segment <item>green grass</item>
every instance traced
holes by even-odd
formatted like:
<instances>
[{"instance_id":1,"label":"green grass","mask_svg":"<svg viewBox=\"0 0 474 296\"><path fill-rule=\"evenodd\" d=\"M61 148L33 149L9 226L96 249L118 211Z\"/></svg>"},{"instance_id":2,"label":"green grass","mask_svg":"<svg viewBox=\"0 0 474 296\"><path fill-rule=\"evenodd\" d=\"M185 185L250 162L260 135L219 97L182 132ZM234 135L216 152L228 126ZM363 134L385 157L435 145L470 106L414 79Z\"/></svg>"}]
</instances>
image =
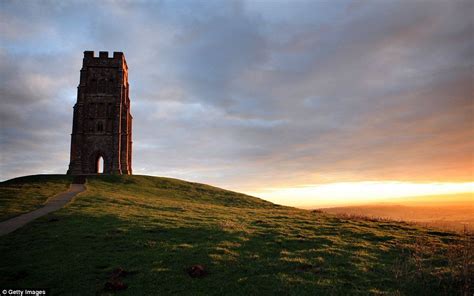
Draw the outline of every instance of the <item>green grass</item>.
<instances>
[{"instance_id":1,"label":"green grass","mask_svg":"<svg viewBox=\"0 0 474 296\"><path fill-rule=\"evenodd\" d=\"M280 206L249 196L209 186L172 179L144 176L102 176L88 178L87 191L82 193L70 204L61 210L39 219L12 233L0 238L0 287L49 287L54 295L105 295L114 293L104 288L114 269L121 267L129 273L120 278L129 288L116 293L122 295L349 295L461 295L471 285L464 273L470 273L472 254L468 252L473 237L431 230L398 222L343 218L327 214ZM209 272L204 278L190 278L185 269L196 264L204 265ZM9 195L6 204L15 210L29 198L20 190L18 196ZM17 179L15 186L25 188L38 181L36 177ZM63 176L52 176L44 180L58 185L65 180ZM6 181L1 188L12 188Z\"/></svg>"},{"instance_id":2,"label":"green grass","mask_svg":"<svg viewBox=\"0 0 474 296\"><path fill-rule=\"evenodd\" d=\"M72 179L72 176L58 175L37 175L12 179L8 181L0 183L0 221L28 212L41 207L48 198L67 190Z\"/></svg>"}]
</instances>

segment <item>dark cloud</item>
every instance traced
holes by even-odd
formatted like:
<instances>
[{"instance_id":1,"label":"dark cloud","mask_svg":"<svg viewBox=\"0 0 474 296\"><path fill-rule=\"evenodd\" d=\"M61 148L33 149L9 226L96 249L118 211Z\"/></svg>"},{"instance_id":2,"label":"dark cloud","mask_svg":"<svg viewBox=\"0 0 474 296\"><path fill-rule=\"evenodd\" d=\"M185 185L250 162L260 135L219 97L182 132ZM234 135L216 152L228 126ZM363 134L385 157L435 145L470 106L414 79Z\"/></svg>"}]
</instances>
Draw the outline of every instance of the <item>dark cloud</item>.
<instances>
[{"instance_id":1,"label":"dark cloud","mask_svg":"<svg viewBox=\"0 0 474 296\"><path fill-rule=\"evenodd\" d=\"M65 172L68 162L70 123L83 50L124 51L130 68L132 107L134 118L134 168L136 173L172 176L205 182L240 190L249 190L276 185L292 185L345 180L411 180L422 181L465 180L472 178L473 94L474 33L471 1L390 2L370 1L340 1L336 3L311 1L231 2L213 1L165 2L96 2L80 1L54 2L12 2L2 2L2 27L0 59L1 131L1 179L41 172Z\"/></svg>"}]
</instances>

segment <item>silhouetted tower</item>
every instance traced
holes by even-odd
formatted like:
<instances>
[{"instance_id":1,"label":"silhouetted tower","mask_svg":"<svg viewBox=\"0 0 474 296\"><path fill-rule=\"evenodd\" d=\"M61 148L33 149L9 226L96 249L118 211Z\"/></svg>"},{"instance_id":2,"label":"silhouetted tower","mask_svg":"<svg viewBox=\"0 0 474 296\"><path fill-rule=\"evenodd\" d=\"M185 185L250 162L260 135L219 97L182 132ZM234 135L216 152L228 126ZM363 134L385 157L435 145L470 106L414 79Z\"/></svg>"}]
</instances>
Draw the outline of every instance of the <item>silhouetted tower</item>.
<instances>
[{"instance_id":1,"label":"silhouetted tower","mask_svg":"<svg viewBox=\"0 0 474 296\"><path fill-rule=\"evenodd\" d=\"M84 51L83 67L80 72L80 83L78 87L77 101L74 107L73 124L71 139L71 151L69 168L67 173L75 175L80 174L99 174L99 164L101 157L103 160L103 174L132 174L132 117L130 113L129 85L128 80L128 69L124 54L120 52L114 52L112 57L108 58L108 52L99 52L99 57L94 57L94 51Z\"/></svg>"}]
</instances>

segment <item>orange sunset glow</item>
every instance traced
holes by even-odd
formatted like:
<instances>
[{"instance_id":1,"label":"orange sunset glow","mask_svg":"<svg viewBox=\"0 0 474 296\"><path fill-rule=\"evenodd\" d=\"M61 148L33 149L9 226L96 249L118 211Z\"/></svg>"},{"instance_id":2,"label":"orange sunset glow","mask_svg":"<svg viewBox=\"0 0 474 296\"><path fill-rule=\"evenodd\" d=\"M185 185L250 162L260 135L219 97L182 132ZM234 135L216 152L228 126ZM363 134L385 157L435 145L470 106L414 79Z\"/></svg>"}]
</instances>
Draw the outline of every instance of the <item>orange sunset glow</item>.
<instances>
[{"instance_id":1,"label":"orange sunset glow","mask_svg":"<svg viewBox=\"0 0 474 296\"><path fill-rule=\"evenodd\" d=\"M358 205L376 202L382 202L403 203L416 202L416 197L424 197L421 203L430 204L437 204L467 202L474 203L474 182L456 183L418 183L387 181L388 182L379 181L375 182L353 182L335 183L316 185L309 185L290 188L269 188L261 191L248 193L281 204L305 208L325 207L329 207L345 205ZM457 196L461 193L467 193L461 197ZM299 199L291 198L298 195Z\"/></svg>"}]
</instances>

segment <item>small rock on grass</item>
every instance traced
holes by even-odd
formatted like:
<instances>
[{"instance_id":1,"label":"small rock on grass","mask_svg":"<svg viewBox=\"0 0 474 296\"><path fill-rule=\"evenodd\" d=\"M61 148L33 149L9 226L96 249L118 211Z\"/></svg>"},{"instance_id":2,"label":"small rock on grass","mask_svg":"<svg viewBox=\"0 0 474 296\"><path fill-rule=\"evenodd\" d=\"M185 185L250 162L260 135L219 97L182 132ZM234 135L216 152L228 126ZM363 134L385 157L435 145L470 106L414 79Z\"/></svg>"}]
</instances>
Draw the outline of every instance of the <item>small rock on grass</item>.
<instances>
[{"instance_id":1,"label":"small rock on grass","mask_svg":"<svg viewBox=\"0 0 474 296\"><path fill-rule=\"evenodd\" d=\"M206 269L203 265L194 265L186 269L186 271L188 274L190 276L194 278L201 278L207 275L208 273Z\"/></svg>"},{"instance_id":2,"label":"small rock on grass","mask_svg":"<svg viewBox=\"0 0 474 296\"><path fill-rule=\"evenodd\" d=\"M128 286L121 280L121 278L127 276L129 273L119 266L118 268L115 268L109 276L109 278L104 287L105 290L114 291L118 291L127 289Z\"/></svg>"},{"instance_id":3,"label":"small rock on grass","mask_svg":"<svg viewBox=\"0 0 474 296\"><path fill-rule=\"evenodd\" d=\"M117 280L110 280L106 282L105 286L105 290L114 291L118 291L127 289L127 285L120 280L116 279Z\"/></svg>"},{"instance_id":4,"label":"small rock on grass","mask_svg":"<svg viewBox=\"0 0 474 296\"><path fill-rule=\"evenodd\" d=\"M116 268L112 271L112 272L110 276L110 278L117 278L127 276L129 273L122 268L120 267Z\"/></svg>"},{"instance_id":5,"label":"small rock on grass","mask_svg":"<svg viewBox=\"0 0 474 296\"><path fill-rule=\"evenodd\" d=\"M314 266L310 264L301 264L303 265L299 265L296 269L297 272L311 272L316 274L321 272L322 270L322 268L320 267Z\"/></svg>"}]
</instances>

